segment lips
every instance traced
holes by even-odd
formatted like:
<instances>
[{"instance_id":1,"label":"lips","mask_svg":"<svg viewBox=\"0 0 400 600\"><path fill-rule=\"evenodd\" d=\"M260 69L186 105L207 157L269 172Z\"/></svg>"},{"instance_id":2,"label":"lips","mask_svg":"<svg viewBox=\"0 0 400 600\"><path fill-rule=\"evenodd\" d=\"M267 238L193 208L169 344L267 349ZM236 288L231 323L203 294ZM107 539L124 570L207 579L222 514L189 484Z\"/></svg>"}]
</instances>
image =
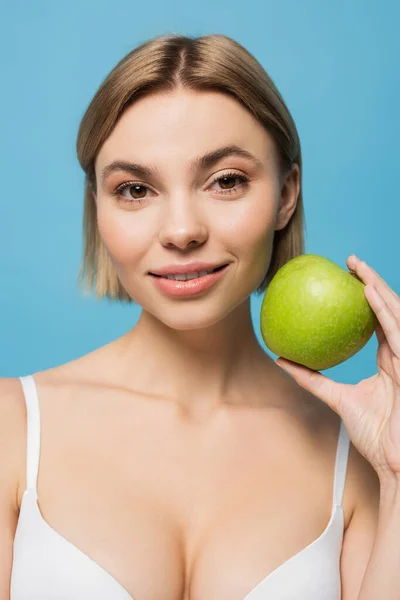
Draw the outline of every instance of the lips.
<instances>
[{"instance_id":1,"label":"lips","mask_svg":"<svg viewBox=\"0 0 400 600\"><path fill-rule=\"evenodd\" d=\"M187 297L201 296L214 286L217 282L223 278L225 274L229 269L229 264L218 267L211 273L186 280L178 280L157 275L153 275L151 279L160 291L168 296L180 298Z\"/></svg>"}]
</instances>

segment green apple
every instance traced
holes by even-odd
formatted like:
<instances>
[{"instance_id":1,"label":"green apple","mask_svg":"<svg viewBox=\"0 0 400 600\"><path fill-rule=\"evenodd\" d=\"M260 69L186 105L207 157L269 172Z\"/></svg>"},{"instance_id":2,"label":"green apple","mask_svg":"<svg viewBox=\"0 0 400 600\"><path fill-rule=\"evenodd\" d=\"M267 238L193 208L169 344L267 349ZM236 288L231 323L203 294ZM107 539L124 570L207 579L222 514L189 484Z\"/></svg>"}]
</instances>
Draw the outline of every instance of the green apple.
<instances>
[{"instance_id":1,"label":"green apple","mask_svg":"<svg viewBox=\"0 0 400 600\"><path fill-rule=\"evenodd\" d=\"M277 355L315 370L324 370L337 365L354 355L367 343L376 328L378 321L364 294L365 284L351 271L347 271L325 257L313 254L304 254L290 260L278 270L267 288L262 302L260 318L261 335L267 347Z\"/></svg>"}]
</instances>

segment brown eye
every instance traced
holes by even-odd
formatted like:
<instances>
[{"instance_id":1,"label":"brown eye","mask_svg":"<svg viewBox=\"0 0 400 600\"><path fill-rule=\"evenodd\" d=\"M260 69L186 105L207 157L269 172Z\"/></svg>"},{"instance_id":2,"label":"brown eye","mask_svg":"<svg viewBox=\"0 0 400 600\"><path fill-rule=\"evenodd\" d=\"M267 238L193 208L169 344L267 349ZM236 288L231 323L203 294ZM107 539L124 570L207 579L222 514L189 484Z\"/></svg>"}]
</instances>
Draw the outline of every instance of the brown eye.
<instances>
[{"instance_id":1,"label":"brown eye","mask_svg":"<svg viewBox=\"0 0 400 600\"><path fill-rule=\"evenodd\" d=\"M243 175L237 173L231 172L233 173L227 173L215 179L212 185L218 182L219 189L214 190L218 194L230 194L238 192L242 188L246 187L250 180L249 178ZM240 184L235 184L238 180Z\"/></svg>"},{"instance_id":2,"label":"brown eye","mask_svg":"<svg viewBox=\"0 0 400 600\"><path fill-rule=\"evenodd\" d=\"M113 194L123 199L123 201L130 203L140 202L146 199L146 192L150 189L144 185L137 182L125 182L117 187ZM129 196L123 195L122 192L127 188Z\"/></svg>"},{"instance_id":3,"label":"brown eye","mask_svg":"<svg viewBox=\"0 0 400 600\"><path fill-rule=\"evenodd\" d=\"M147 188L146 189L143 185L137 184L130 185L130 184L120 189L120 192L127 188L129 195L133 194L135 198L143 198L145 195ZM131 191L134 190L133 192Z\"/></svg>"},{"instance_id":4,"label":"brown eye","mask_svg":"<svg viewBox=\"0 0 400 600\"><path fill-rule=\"evenodd\" d=\"M235 180L239 177L235 176L225 176L218 180L222 185L220 186L224 189L231 189L235 187ZM230 185L230 183L232 184L234 185Z\"/></svg>"}]
</instances>

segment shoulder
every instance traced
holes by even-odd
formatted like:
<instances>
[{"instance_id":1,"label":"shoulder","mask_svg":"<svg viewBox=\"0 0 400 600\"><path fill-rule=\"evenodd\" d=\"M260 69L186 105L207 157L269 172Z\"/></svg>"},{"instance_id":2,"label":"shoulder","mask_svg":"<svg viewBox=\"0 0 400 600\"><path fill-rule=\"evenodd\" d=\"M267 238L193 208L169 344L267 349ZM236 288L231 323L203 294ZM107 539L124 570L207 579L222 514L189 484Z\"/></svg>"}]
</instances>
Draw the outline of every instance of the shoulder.
<instances>
[{"instance_id":1,"label":"shoulder","mask_svg":"<svg viewBox=\"0 0 400 600\"><path fill-rule=\"evenodd\" d=\"M357 449L349 439L348 454L345 478L343 498L343 506L345 510L344 537L344 549L347 542L348 548L355 543L348 540L353 536L353 541L359 534L364 540L366 547L371 546L375 535L377 524L379 508L380 488L380 481L376 472L369 462ZM358 533L353 532L358 529Z\"/></svg>"},{"instance_id":2,"label":"shoulder","mask_svg":"<svg viewBox=\"0 0 400 600\"><path fill-rule=\"evenodd\" d=\"M348 527L349 531L358 527L357 523L361 522L366 525L369 531L369 535L373 534L377 525L380 495L380 481L376 472L368 461L358 451L350 441L347 476L347 486L353 500L353 508L352 517Z\"/></svg>"},{"instance_id":3,"label":"shoulder","mask_svg":"<svg viewBox=\"0 0 400 600\"><path fill-rule=\"evenodd\" d=\"M15 396L22 396L22 387L19 378L7 377L0 377L0 410L12 410L11 406L15 406ZM12 403L12 398L14 398L14 403L10 405L10 398Z\"/></svg>"},{"instance_id":4,"label":"shoulder","mask_svg":"<svg viewBox=\"0 0 400 600\"><path fill-rule=\"evenodd\" d=\"M357 449L353 444L350 438L349 442L343 496L343 506L345 513L345 530L354 522L356 511L358 519L366 518L376 523L379 505L380 487L380 482L377 474L371 465ZM334 459L336 452L341 417L323 402L308 392L302 399L303 414L308 427L309 439L313 441L314 449L319 453L324 446L328 449L329 465Z\"/></svg>"},{"instance_id":5,"label":"shoulder","mask_svg":"<svg viewBox=\"0 0 400 600\"><path fill-rule=\"evenodd\" d=\"M26 409L23 391L21 383L18 378L0 378L0 471L1 485L2 489L7 489L11 490L15 498L15 508L18 509L18 495L19 475L25 462L26 444Z\"/></svg>"},{"instance_id":6,"label":"shoulder","mask_svg":"<svg viewBox=\"0 0 400 600\"><path fill-rule=\"evenodd\" d=\"M350 442L348 465L348 483L353 492L354 498L354 508L358 511L368 511L372 514L377 513L379 505L380 487L380 481L376 472L368 461L358 451L354 445Z\"/></svg>"},{"instance_id":7,"label":"shoulder","mask_svg":"<svg viewBox=\"0 0 400 600\"><path fill-rule=\"evenodd\" d=\"M99 347L88 353L61 364L33 373L35 380L37 386L61 388L79 384L86 385L90 384L97 385L106 379L104 375L110 362L109 355L109 349L115 342L111 342L103 346Z\"/></svg>"},{"instance_id":8,"label":"shoulder","mask_svg":"<svg viewBox=\"0 0 400 600\"><path fill-rule=\"evenodd\" d=\"M351 443L350 445L348 471L348 485L354 500L354 508L350 522L344 532L340 564L342 584L343 599L357 598L374 543L378 525L380 494L380 481L378 475L370 464L357 450Z\"/></svg>"},{"instance_id":9,"label":"shoulder","mask_svg":"<svg viewBox=\"0 0 400 600\"><path fill-rule=\"evenodd\" d=\"M0 490L11 490L15 501L15 509L19 511L22 491L26 482L27 438L27 412L24 391L19 377L0 377ZM68 389L69 384L74 381L74 373L80 370L75 367L80 364L80 359L56 367L32 373L36 385L39 391L40 399L40 409L44 408L43 403L42 391L47 389L52 390ZM58 395L49 393L52 398Z\"/></svg>"},{"instance_id":10,"label":"shoulder","mask_svg":"<svg viewBox=\"0 0 400 600\"><path fill-rule=\"evenodd\" d=\"M1 441L14 439L17 434L21 432L24 426L25 415L26 411L22 385L19 378L0 378L0 437Z\"/></svg>"}]
</instances>

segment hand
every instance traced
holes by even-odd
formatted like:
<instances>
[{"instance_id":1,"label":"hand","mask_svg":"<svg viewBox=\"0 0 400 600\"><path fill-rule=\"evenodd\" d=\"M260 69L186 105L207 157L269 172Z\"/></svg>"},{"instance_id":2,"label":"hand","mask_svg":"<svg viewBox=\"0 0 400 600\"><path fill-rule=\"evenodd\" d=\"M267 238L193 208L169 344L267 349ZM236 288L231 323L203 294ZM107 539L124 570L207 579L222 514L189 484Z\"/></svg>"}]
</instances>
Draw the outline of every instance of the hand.
<instances>
[{"instance_id":1,"label":"hand","mask_svg":"<svg viewBox=\"0 0 400 600\"><path fill-rule=\"evenodd\" d=\"M381 478L394 476L400 480L400 299L384 280L368 265L351 255L347 260L347 265L365 285L364 294L368 302L378 319L378 324L375 330L378 343L377 356L378 373L354 385L337 383L319 372L279 357L275 362L289 373L301 387L309 391L330 406L342 419L352 443L357 449L370 463Z\"/></svg>"}]
</instances>

